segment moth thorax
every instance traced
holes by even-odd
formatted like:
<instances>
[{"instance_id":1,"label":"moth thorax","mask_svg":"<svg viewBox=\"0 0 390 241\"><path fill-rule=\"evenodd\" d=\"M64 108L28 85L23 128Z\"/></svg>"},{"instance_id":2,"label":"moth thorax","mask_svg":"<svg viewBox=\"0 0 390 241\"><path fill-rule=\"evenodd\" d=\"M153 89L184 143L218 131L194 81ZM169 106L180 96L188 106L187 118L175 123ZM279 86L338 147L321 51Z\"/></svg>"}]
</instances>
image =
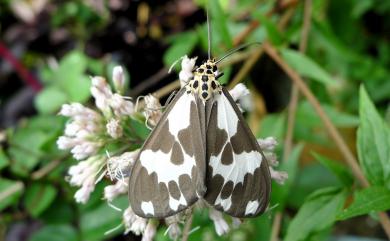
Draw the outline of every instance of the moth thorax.
<instances>
[{"instance_id":1,"label":"moth thorax","mask_svg":"<svg viewBox=\"0 0 390 241\"><path fill-rule=\"evenodd\" d=\"M193 72L193 77L190 81L186 88L188 93L198 94L201 99L205 101L212 97L216 93L221 94L222 89L220 83L215 79L218 74L218 70L216 65L213 60L209 60L203 64L199 67Z\"/></svg>"}]
</instances>

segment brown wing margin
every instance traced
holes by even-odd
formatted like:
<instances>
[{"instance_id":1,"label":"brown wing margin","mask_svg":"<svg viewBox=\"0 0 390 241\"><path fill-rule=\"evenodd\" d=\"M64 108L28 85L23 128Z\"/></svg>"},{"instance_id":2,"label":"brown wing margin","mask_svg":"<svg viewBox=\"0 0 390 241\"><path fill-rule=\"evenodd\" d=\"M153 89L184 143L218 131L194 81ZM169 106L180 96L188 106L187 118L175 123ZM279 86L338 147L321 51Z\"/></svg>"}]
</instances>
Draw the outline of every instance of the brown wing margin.
<instances>
[{"instance_id":1,"label":"brown wing margin","mask_svg":"<svg viewBox=\"0 0 390 241\"><path fill-rule=\"evenodd\" d=\"M206 116L210 116L207 126L206 157L207 166L206 169L206 183L207 191L204 198L208 203L216 208L216 209L236 217L252 217L257 216L263 213L267 207L269 202L271 189L271 180L267 161L260 147L236 104L227 90L223 88L222 94L214 99L212 106ZM253 152L254 158L238 158L238 155ZM233 135L229 132L236 120L237 120L236 130ZM218 127L218 118L225 118L219 125L227 125L222 128ZM261 160L260 166L256 168L251 164L257 162ZM241 176L243 182L237 182ZM246 169L248 170L239 170L239 168ZM218 103L222 101L225 103Z\"/></svg>"},{"instance_id":2,"label":"brown wing margin","mask_svg":"<svg viewBox=\"0 0 390 241\"><path fill-rule=\"evenodd\" d=\"M194 203L205 193L204 181L205 177L205 144L204 135L205 131L204 108L199 98L191 94L186 93L183 87L168 106L157 125L153 130L141 149L140 153L130 174L129 187L129 198L130 204L133 210L138 216L147 217L163 218L176 214ZM180 128L186 120L190 123L187 127ZM169 121L171 121L171 127L172 131L170 127Z\"/></svg>"}]
</instances>

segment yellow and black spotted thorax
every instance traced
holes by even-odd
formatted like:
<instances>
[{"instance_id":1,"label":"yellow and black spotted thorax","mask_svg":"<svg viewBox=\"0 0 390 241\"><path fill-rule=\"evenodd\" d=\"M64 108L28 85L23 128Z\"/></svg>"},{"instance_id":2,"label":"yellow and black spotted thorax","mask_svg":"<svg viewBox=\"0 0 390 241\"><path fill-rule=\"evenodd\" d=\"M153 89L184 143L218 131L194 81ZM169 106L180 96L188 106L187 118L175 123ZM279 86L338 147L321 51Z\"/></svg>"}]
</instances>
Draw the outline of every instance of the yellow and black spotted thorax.
<instances>
[{"instance_id":1,"label":"yellow and black spotted thorax","mask_svg":"<svg viewBox=\"0 0 390 241\"><path fill-rule=\"evenodd\" d=\"M193 78L191 79L186 87L187 93L198 94L200 98L204 101L206 101L210 98L216 93L221 94L222 88L220 84L216 79L222 75L219 72L215 60L208 60L199 67L194 70L193 74Z\"/></svg>"}]
</instances>

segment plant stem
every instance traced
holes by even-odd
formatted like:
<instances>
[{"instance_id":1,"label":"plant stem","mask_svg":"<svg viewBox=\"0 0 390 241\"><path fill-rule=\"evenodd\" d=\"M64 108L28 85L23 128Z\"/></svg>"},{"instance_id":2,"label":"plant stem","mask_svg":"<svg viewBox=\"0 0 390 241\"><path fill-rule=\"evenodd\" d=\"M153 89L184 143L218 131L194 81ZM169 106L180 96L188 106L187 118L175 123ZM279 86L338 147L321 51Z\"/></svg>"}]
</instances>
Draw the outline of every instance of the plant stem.
<instances>
[{"instance_id":1,"label":"plant stem","mask_svg":"<svg viewBox=\"0 0 390 241\"><path fill-rule=\"evenodd\" d=\"M287 127L286 137L284 144L283 161L286 161L291 152L292 149L293 135L295 123L296 111L299 98L299 93L297 85L292 85L290 97L291 98L288 110ZM311 23L311 18L312 0L305 0L304 11L304 17L301 35L301 38L299 46L299 51L303 54L306 50Z\"/></svg>"},{"instance_id":2,"label":"plant stem","mask_svg":"<svg viewBox=\"0 0 390 241\"><path fill-rule=\"evenodd\" d=\"M265 51L279 66L290 78L302 93L306 97L317 113L325 126L329 134L344 157L347 163L352 170L354 175L364 188L370 185L357 163L357 161L340 134L327 115L324 111L319 102L303 80L296 71L293 70L279 55L274 47L269 43L265 43L263 46ZM384 213L379 213L382 226L386 233L390 240L390 221L388 216Z\"/></svg>"},{"instance_id":3,"label":"plant stem","mask_svg":"<svg viewBox=\"0 0 390 241\"><path fill-rule=\"evenodd\" d=\"M282 212L277 212L274 217L274 218L272 226L270 241L276 241L278 240L278 236L281 225L282 217Z\"/></svg>"},{"instance_id":4,"label":"plant stem","mask_svg":"<svg viewBox=\"0 0 390 241\"><path fill-rule=\"evenodd\" d=\"M53 170L61 163L62 159L56 159L50 162L46 165L31 174L31 178L34 180L40 179L48 174Z\"/></svg>"},{"instance_id":5,"label":"plant stem","mask_svg":"<svg viewBox=\"0 0 390 241\"><path fill-rule=\"evenodd\" d=\"M24 189L24 183L19 181L10 186L6 189L0 193L0 202L1 202L6 198L14 194L15 193Z\"/></svg>"},{"instance_id":6,"label":"plant stem","mask_svg":"<svg viewBox=\"0 0 390 241\"><path fill-rule=\"evenodd\" d=\"M182 241L187 241L188 239L189 234L191 226L192 226L193 214L192 212L191 212L189 217L186 222L183 230Z\"/></svg>"},{"instance_id":7,"label":"plant stem","mask_svg":"<svg viewBox=\"0 0 390 241\"><path fill-rule=\"evenodd\" d=\"M0 57L2 57L7 61L10 63L10 64L14 69L22 80L35 91L37 92L42 89L42 86L40 82L36 79L34 75L32 75L29 71L12 53L6 46L3 42L0 41Z\"/></svg>"}]
</instances>

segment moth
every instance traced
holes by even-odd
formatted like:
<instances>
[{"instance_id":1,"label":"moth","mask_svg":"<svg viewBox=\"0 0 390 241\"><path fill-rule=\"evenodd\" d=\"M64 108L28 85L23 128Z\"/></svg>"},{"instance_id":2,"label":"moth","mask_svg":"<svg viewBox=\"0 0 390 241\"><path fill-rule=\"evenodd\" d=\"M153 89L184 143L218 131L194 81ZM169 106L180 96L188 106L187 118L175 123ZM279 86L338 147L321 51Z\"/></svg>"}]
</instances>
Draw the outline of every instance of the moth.
<instances>
[{"instance_id":1,"label":"moth","mask_svg":"<svg viewBox=\"0 0 390 241\"><path fill-rule=\"evenodd\" d=\"M202 198L208 204L218 210L235 217L254 217L263 213L268 206L271 188L271 180L267 161L256 139L252 133L238 107L226 88L219 83L218 78L223 75L218 69L219 60L210 59L210 24L208 20L209 42L209 59L199 67L193 70L193 77L185 86L180 89L145 142L131 171L129 182L129 197L130 205L135 213L139 216L147 218L164 218L175 214L189 207Z\"/></svg>"}]
</instances>

